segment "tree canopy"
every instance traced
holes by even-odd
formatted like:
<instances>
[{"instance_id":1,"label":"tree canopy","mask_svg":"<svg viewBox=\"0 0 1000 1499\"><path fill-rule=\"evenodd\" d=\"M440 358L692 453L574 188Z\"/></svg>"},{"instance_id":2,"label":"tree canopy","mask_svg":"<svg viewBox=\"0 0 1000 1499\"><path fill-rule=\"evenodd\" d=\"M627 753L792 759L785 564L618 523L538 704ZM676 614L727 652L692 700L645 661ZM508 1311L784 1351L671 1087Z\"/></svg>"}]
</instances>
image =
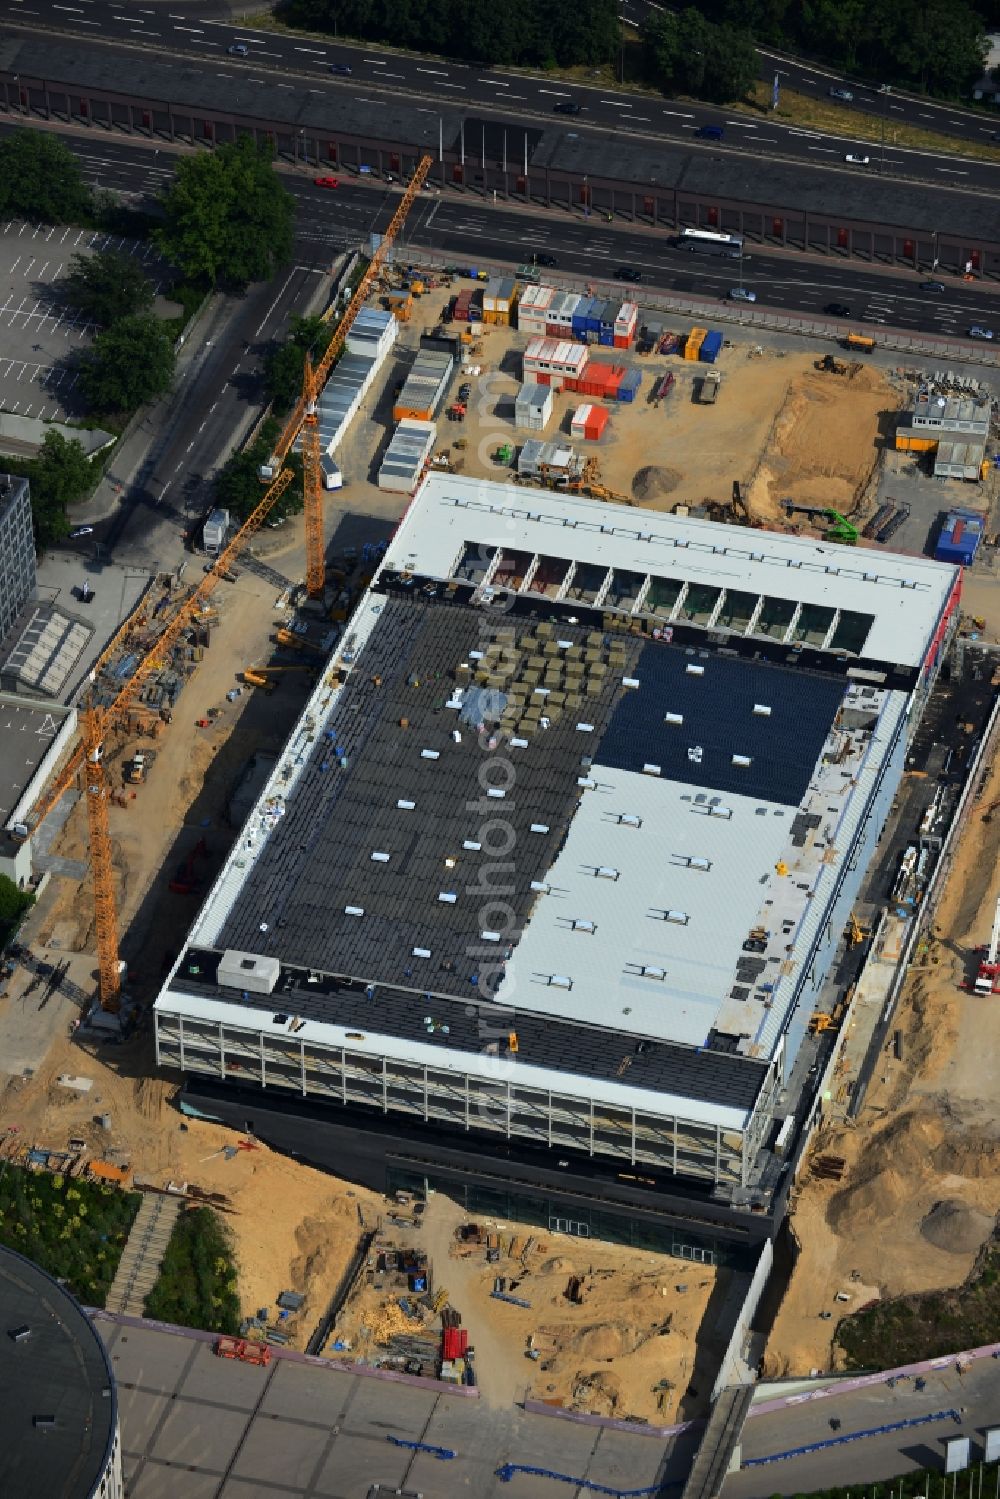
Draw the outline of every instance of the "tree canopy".
<instances>
[{"instance_id":1,"label":"tree canopy","mask_svg":"<svg viewBox=\"0 0 1000 1499\"><path fill-rule=\"evenodd\" d=\"M15 932L24 914L34 902L33 894L19 889L15 882L4 875L0 875L0 948L2 948Z\"/></svg>"},{"instance_id":2,"label":"tree canopy","mask_svg":"<svg viewBox=\"0 0 1000 1499\"><path fill-rule=\"evenodd\" d=\"M879 82L951 97L966 96L985 69L985 29L1000 18L1000 5L986 0L923 0L916 6L901 5L898 0L800 0L702 0L698 8L708 20L749 30L757 42L822 59L825 64L866 76Z\"/></svg>"},{"instance_id":3,"label":"tree canopy","mask_svg":"<svg viewBox=\"0 0 1000 1499\"><path fill-rule=\"evenodd\" d=\"M72 222L88 217L92 207L91 194L83 182L79 159L57 135L19 128L0 138L0 212L6 217L12 216L53 223Z\"/></svg>"},{"instance_id":4,"label":"tree canopy","mask_svg":"<svg viewBox=\"0 0 1000 1499\"><path fill-rule=\"evenodd\" d=\"M721 102L738 99L748 93L759 75L758 57L749 33L728 24L710 22L696 9L689 7L682 11L656 11L647 22L645 37L651 72L656 82L666 92L684 93Z\"/></svg>"},{"instance_id":5,"label":"tree canopy","mask_svg":"<svg viewBox=\"0 0 1000 1499\"><path fill-rule=\"evenodd\" d=\"M282 425L272 417L264 423L255 442L243 450L233 454L216 476L214 491L214 504L229 510L232 517L242 523L263 499L265 488L259 477L259 468L269 460ZM285 464L296 470L296 478L272 508L270 519L276 521L301 512L304 505L301 478L301 460L297 454L289 454Z\"/></svg>"},{"instance_id":6,"label":"tree canopy","mask_svg":"<svg viewBox=\"0 0 1000 1499\"><path fill-rule=\"evenodd\" d=\"M145 311L153 302L153 287L134 258L112 250L107 250L91 255L76 255L71 262L68 274L61 286L67 301L90 321L105 326L119 319Z\"/></svg>"},{"instance_id":7,"label":"tree canopy","mask_svg":"<svg viewBox=\"0 0 1000 1499\"><path fill-rule=\"evenodd\" d=\"M128 412L164 393L170 386L174 372L175 356L171 336L156 319L147 315L135 315L120 319L96 337L91 348L80 356L79 386L90 410L102 413Z\"/></svg>"},{"instance_id":8,"label":"tree canopy","mask_svg":"<svg viewBox=\"0 0 1000 1499\"><path fill-rule=\"evenodd\" d=\"M190 280L201 284L243 286L252 281L268 279L291 254L293 243L295 202L272 169L272 152L256 145L249 136L242 136L234 143L221 145L215 151L179 160L173 180L160 197L166 223L152 235L160 251Z\"/></svg>"},{"instance_id":9,"label":"tree canopy","mask_svg":"<svg viewBox=\"0 0 1000 1499\"><path fill-rule=\"evenodd\" d=\"M89 494L95 477L92 465L79 441L67 438L53 430L49 430L36 458L21 463L19 470L29 478L33 523L37 548L42 551L68 534L70 526L66 513L67 507Z\"/></svg>"},{"instance_id":10,"label":"tree canopy","mask_svg":"<svg viewBox=\"0 0 1000 1499\"><path fill-rule=\"evenodd\" d=\"M283 20L302 27L471 60L487 60L492 65L560 66L605 64L616 55L619 43L619 24L615 0L508 0L501 6L490 0L286 0L279 9Z\"/></svg>"},{"instance_id":11,"label":"tree canopy","mask_svg":"<svg viewBox=\"0 0 1000 1499\"><path fill-rule=\"evenodd\" d=\"M333 332L333 326L316 317L292 316L289 337L285 342L273 344L266 355L264 363L264 384L275 413L281 414L289 410L294 404L301 392L306 351L318 358L325 351Z\"/></svg>"}]
</instances>

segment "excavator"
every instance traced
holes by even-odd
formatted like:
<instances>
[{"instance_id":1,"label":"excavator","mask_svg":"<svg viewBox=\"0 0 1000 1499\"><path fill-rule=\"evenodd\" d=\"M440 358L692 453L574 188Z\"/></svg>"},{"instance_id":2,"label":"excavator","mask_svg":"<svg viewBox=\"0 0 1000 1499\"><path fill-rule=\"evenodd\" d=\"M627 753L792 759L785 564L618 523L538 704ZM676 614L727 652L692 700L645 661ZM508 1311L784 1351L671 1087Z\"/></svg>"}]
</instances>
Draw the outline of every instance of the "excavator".
<instances>
[{"instance_id":1,"label":"excavator","mask_svg":"<svg viewBox=\"0 0 1000 1499\"><path fill-rule=\"evenodd\" d=\"M859 530L835 509L798 505L790 501L784 501L783 507L787 515L802 514L812 517L820 517L829 523L824 536L824 540L850 546L856 545L859 537Z\"/></svg>"}]
</instances>

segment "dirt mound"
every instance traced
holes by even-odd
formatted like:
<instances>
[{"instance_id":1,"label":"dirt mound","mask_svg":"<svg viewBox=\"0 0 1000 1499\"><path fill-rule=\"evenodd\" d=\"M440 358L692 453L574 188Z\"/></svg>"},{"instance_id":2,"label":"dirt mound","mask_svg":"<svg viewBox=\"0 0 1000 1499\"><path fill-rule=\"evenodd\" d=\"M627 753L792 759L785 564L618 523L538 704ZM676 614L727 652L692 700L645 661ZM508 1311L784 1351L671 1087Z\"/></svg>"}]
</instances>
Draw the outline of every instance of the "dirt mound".
<instances>
[{"instance_id":1,"label":"dirt mound","mask_svg":"<svg viewBox=\"0 0 1000 1499\"><path fill-rule=\"evenodd\" d=\"M631 1353L645 1341L644 1336L634 1327L616 1321L589 1326L582 1329L570 1339L568 1344L578 1355L594 1361L609 1361Z\"/></svg>"},{"instance_id":2,"label":"dirt mound","mask_svg":"<svg viewBox=\"0 0 1000 1499\"><path fill-rule=\"evenodd\" d=\"M542 1274L557 1273L570 1273L573 1269L573 1261L569 1258L565 1256L556 1256L545 1261L540 1268Z\"/></svg>"},{"instance_id":3,"label":"dirt mound","mask_svg":"<svg viewBox=\"0 0 1000 1499\"><path fill-rule=\"evenodd\" d=\"M920 1224L920 1232L932 1245L947 1252L964 1254L977 1250L991 1234L994 1226L993 1221L987 1214L970 1207L956 1199L945 1199L936 1203Z\"/></svg>"},{"instance_id":4,"label":"dirt mound","mask_svg":"<svg viewBox=\"0 0 1000 1499\"><path fill-rule=\"evenodd\" d=\"M632 481L631 488L633 497L642 502L651 501L668 494L677 487L682 477L679 472L663 465L647 465L636 471Z\"/></svg>"}]
</instances>

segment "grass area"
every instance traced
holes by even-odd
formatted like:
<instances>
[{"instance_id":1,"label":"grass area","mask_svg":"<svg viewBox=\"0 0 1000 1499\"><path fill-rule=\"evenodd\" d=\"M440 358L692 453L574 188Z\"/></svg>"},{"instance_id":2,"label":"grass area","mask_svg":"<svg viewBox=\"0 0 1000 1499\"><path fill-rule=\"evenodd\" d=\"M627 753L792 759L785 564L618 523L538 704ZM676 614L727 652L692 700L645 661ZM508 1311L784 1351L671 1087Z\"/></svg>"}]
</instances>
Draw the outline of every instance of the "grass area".
<instances>
[{"instance_id":1,"label":"grass area","mask_svg":"<svg viewBox=\"0 0 1000 1499\"><path fill-rule=\"evenodd\" d=\"M140 1194L45 1172L36 1172L6 1164L0 1170L0 1242L37 1263L52 1276L66 1281L73 1294L86 1305L103 1307L141 1198Z\"/></svg>"},{"instance_id":2,"label":"grass area","mask_svg":"<svg viewBox=\"0 0 1000 1499\"><path fill-rule=\"evenodd\" d=\"M236 1290L237 1274L230 1235L220 1216L211 1208L201 1207L181 1213L172 1232L157 1282L145 1303L145 1314L152 1319L224 1334L238 1334L240 1320L240 1305Z\"/></svg>"},{"instance_id":3,"label":"grass area","mask_svg":"<svg viewBox=\"0 0 1000 1499\"><path fill-rule=\"evenodd\" d=\"M964 1285L952 1289L883 1301L840 1322L835 1339L846 1355L851 1369L887 1369L953 1353L1000 1340L1000 1245L990 1245Z\"/></svg>"},{"instance_id":4,"label":"grass area","mask_svg":"<svg viewBox=\"0 0 1000 1499\"><path fill-rule=\"evenodd\" d=\"M943 1496L946 1492L946 1483L940 1468L913 1470L880 1482L857 1482L849 1488L836 1487L805 1494L794 1495L794 1499L851 1499L851 1497L865 1499L922 1499L926 1496ZM954 1475L952 1492L947 1499L978 1499L982 1492L984 1469L987 1477L987 1494L989 1490L990 1475L996 1475L996 1465L976 1463ZM780 1495L774 1495L772 1499L781 1499Z\"/></svg>"},{"instance_id":5,"label":"grass area","mask_svg":"<svg viewBox=\"0 0 1000 1499\"><path fill-rule=\"evenodd\" d=\"M825 96L818 98L782 88L778 110L771 110L771 85L760 81L751 100L725 106L738 112L760 114L781 123L880 145L884 125L886 146L907 147L1000 163L1000 146L978 141L969 141L907 124L895 124L890 112L885 119L877 112L868 113L845 105L839 105ZM984 124L989 124L989 117L984 115Z\"/></svg>"}]
</instances>

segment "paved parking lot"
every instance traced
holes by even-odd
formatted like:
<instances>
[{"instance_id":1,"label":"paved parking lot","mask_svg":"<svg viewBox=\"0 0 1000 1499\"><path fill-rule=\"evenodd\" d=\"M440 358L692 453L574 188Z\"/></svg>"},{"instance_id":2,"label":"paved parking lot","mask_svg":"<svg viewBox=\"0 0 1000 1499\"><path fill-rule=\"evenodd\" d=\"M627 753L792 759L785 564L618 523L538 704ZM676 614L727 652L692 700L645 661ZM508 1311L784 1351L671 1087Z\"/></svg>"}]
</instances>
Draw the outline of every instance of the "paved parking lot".
<instances>
[{"instance_id":1,"label":"paved parking lot","mask_svg":"<svg viewBox=\"0 0 1000 1499\"><path fill-rule=\"evenodd\" d=\"M678 1438L576 1423L514 1409L499 1410L428 1383L417 1385L358 1375L294 1357L278 1357L267 1370L215 1358L212 1337L98 1314L94 1320L110 1354L117 1381L126 1485L135 1499L280 1499L367 1499L375 1484L432 1499L464 1494L489 1499L552 1499L557 1490L573 1495L581 1478L610 1492L679 1493L699 1432ZM506 1462L516 1466L507 1482L497 1472ZM533 1467L562 1477L544 1477L526 1470Z\"/></svg>"},{"instance_id":2,"label":"paved parking lot","mask_svg":"<svg viewBox=\"0 0 1000 1499\"><path fill-rule=\"evenodd\" d=\"M60 297L58 282L67 275L73 256L110 248L138 257L156 287L159 262L151 246L75 227L37 226L11 220L0 225L0 409L19 415L50 419L80 415L79 405L73 399L76 376L70 365L73 353L88 344L95 330L79 318Z\"/></svg>"}]
</instances>

